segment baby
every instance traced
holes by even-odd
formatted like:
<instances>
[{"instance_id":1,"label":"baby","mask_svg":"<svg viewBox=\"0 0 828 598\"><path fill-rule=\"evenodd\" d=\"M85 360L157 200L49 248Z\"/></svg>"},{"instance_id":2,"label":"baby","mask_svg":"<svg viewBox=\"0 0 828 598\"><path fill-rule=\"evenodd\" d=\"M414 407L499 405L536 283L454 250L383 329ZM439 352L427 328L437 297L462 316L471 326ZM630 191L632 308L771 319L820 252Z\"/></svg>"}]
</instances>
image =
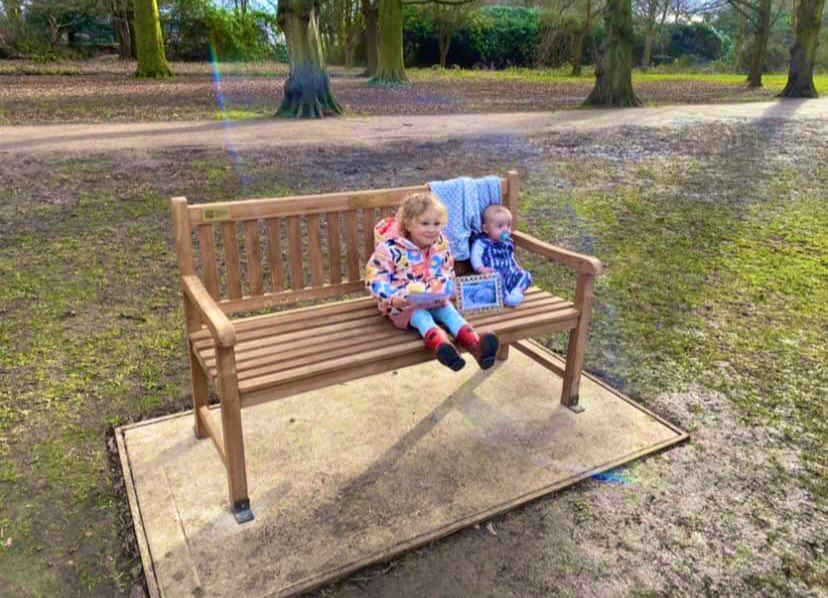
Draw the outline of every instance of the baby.
<instances>
[{"instance_id":1,"label":"baby","mask_svg":"<svg viewBox=\"0 0 828 598\"><path fill-rule=\"evenodd\" d=\"M501 278L504 291L504 304L510 307L517 307L523 300L526 289L534 283L531 275L519 266L514 257L514 246L511 236L512 214L504 205L494 204L486 208L483 214L482 234L478 234L472 242L470 259L472 268L479 274L497 273Z\"/></svg>"}]
</instances>

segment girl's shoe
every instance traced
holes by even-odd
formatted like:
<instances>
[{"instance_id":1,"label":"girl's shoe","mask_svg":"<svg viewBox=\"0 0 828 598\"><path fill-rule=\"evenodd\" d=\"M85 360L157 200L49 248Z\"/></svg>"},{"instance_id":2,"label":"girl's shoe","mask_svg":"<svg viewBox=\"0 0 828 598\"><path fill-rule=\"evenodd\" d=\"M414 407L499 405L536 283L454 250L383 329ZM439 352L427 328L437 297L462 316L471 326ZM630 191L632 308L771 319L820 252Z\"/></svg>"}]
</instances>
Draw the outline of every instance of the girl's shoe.
<instances>
[{"instance_id":1,"label":"girl's shoe","mask_svg":"<svg viewBox=\"0 0 828 598\"><path fill-rule=\"evenodd\" d=\"M445 332L440 328L435 326L426 332L424 338L426 346L434 350L438 361L442 364L454 371L458 371L465 366L465 361L459 354L456 349L449 340Z\"/></svg>"},{"instance_id":2,"label":"girl's shoe","mask_svg":"<svg viewBox=\"0 0 828 598\"><path fill-rule=\"evenodd\" d=\"M492 333L484 333L480 335L473 329L471 325L465 324L458 332L456 338L458 344L462 347L466 348L478 363L481 369L488 369L494 365L496 356L499 346L499 341L496 335Z\"/></svg>"}]
</instances>

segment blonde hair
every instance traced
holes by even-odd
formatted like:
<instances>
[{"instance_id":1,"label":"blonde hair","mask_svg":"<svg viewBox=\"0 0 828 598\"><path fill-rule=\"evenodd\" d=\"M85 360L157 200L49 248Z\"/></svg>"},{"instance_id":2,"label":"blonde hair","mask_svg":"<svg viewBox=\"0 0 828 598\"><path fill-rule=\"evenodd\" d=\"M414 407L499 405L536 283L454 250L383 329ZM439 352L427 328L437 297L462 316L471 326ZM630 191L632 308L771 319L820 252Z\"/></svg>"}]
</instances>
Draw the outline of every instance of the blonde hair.
<instances>
[{"instance_id":1,"label":"blonde hair","mask_svg":"<svg viewBox=\"0 0 828 598\"><path fill-rule=\"evenodd\" d=\"M397 218L404 233L408 233L406 224L418 217L430 209L437 211L440 215L441 223L446 224L448 217L447 208L430 192L417 192L407 195L397 213Z\"/></svg>"},{"instance_id":2,"label":"blonde hair","mask_svg":"<svg viewBox=\"0 0 828 598\"><path fill-rule=\"evenodd\" d=\"M501 204L491 204L484 210L482 219L482 223L485 224L489 221L489 219L499 214L507 214L512 217L511 211L505 206Z\"/></svg>"}]
</instances>

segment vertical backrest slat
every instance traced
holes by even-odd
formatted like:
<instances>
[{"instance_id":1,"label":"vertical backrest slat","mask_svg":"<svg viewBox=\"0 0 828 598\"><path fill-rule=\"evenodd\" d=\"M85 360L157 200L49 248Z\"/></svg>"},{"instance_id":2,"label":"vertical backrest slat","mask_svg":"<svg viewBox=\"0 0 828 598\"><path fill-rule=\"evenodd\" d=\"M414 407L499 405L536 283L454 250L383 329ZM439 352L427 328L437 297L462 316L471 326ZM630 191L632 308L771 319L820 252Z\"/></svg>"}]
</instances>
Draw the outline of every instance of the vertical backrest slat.
<instances>
[{"instance_id":1,"label":"vertical backrest slat","mask_svg":"<svg viewBox=\"0 0 828 598\"><path fill-rule=\"evenodd\" d=\"M323 262L320 225L320 218L318 214L310 214L307 221L308 225L308 239L310 259L311 286L316 287L323 285Z\"/></svg>"},{"instance_id":2,"label":"vertical backrest slat","mask_svg":"<svg viewBox=\"0 0 828 598\"><path fill-rule=\"evenodd\" d=\"M363 209L363 240L365 251L365 261L367 261L373 253L374 249L374 237L375 217L374 208L371 207Z\"/></svg>"},{"instance_id":3,"label":"vertical backrest slat","mask_svg":"<svg viewBox=\"0 0 828 598\"><path fill-rule=\"evenodd\" d=\"M219 300L219 294L218 273L215 249L214 233L212 224L197 225L197 230L204 284L209 293L213 299Z\"/></svg>"},{"instance_id":4,"label":"vertical backrest slat","mask_svg":"<svg viewBox=\"0 0 828 598\"><path fill-rule=\"evenodd\" d=\"M271 292L278 292L284 290L283 279L283 265L280 224L280 218L270 218L266 220L267 230L267 241L269 262L271 281Z\"/></svg>"},{"instance_id":5,"label":"vertical backrest slat","mask_svg":"<svg viewBox=\"0 0 828 598\"><path fill-rule=\"evenodd\" d=\"M512 224L513 230L517 230L518 226L517 225L519 219L518 198L519 198L520 186L518 172L514 170L510 170L507 174L508 186L507 192L504 203L512 214Z\"/></svg>"},{"instance_id":6,"label":"vertical backrest slat","mask_svg":"<svg viewBox=\"0 0 828 598\"><path fill-rule=\"evenodd\" d=\"M340 226L339 212L329 212L326 216L328 239L328 248L330 271L330 280L331 284L336 284L341 283L342 279L341 272L341 263Z\"/></svg>"},{"instance_id":7,"label":"vertical backrest slat","mask_svg":"<svg viewBox=\"0 0 828 598\"><path fill-rule=\"evenodd\" d=\"M349 210L345 212L345 222L348 280L352 282L360 279L360 261L359 254L358 233L357 214L356 210Z\"/></svg>"},{"instance_id":8,"label":"vertical backrest slat","mask_svg":"<svg viewBox=\"0 0 828 598\"><path fill-rule=\"evenodd\" d=\"M249 291L251 296L261 295L263 291L262 271L259 239L258 220L246 220L244 223L245 245L247 258L247 267Z\"/></svg>"},{"instance_id":9,"label":"vertical backrest slat","mask_svg":"<svg viewBox=\"0 0 828 598\"><path fill-rule=\"evenodd\" d=\"M224 241L224 248L225 264L228 292L231 299L236 299L241 298L242 294L241 287L239 254L235 222L224 222L222 225Z\"/></svg>"},{"instance_id":10,"label":"vertical backrest slat","mask_svg":"<svg viewBox=\"0 0 828 598\"><path fill-rule=\"evenodd\" d=\"M381 216L384 219L393 217L395 212L393 206L389 206L385 205L387 206L382 206L380 210Z\"/></svg>"},{"instance_id":11,"label":"vertical backrest slat","mask_svg":"<svg viewBox=\"0 0 828 598\"><path fill-rule=\"evenodd\" d=\"M300 216L290 216L288 219L288 255L290 267L292 289L299 290L304 288L303 258L302 254L301 239Z\"/></svg>"}]
</instances>

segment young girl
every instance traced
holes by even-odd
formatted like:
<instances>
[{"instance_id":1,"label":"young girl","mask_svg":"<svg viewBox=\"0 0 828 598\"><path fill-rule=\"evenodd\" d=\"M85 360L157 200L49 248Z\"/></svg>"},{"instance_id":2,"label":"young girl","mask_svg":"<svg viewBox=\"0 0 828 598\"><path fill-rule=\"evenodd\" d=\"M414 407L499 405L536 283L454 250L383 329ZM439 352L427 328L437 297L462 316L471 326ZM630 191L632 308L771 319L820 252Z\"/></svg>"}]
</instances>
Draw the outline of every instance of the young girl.
<instances>
[{"instance_id":1,"label":"young girl","mask_svg":"<svg viewBox=\"0 0 828 598\"><path fill-rule=\"evenodd\" d=\"M455 371L460 370L465 364L443 329L437 323L443 324L455 338L458 345L469 350L483 370L493 366L499 343L497 337L491 333L477 334L471 325L466 322L449 301L454 292L453 270L454 262L441 231L447 220L447 210L430 192L412 194L405 199L395 218L383 219L375 227L375 250L366 266L365 279L368 290L377 299L380 311L389 317L396 326L403 329L413 327L423 336L426 346L434 350L439 362Z\"/></svg>"}]
</instances>

